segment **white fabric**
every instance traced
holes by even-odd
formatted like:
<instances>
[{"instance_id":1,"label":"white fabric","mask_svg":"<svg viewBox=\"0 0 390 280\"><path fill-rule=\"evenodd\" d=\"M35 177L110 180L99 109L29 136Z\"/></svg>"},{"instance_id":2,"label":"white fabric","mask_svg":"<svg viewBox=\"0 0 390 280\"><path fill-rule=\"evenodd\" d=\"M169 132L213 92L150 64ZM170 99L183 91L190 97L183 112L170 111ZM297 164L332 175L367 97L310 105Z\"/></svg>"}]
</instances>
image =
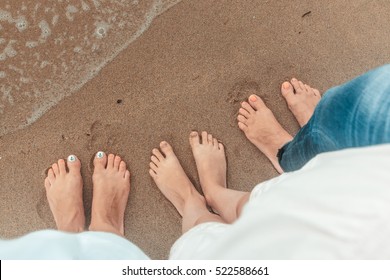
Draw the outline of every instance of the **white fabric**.
<instances>
[{"instance_id":1,"label":"white fabric","mask_svg":"<svg viewBox=\"0 0 390 280\"><path fill-rule=\"evenodd\" d=\"M243 210L241 217L233 224L207 223L196 226L177 240L171 250L170 259L390 259L390 144L367 148L353 149L319 155L298 171L285 174L256 186ZM32 233L17 239L6 241L0 241L0 259L144 259L148 258L139 248L130 242L114 234L98 232L88 232L73 234L48 230Z\"/></svg>"},{"instance_id":2,"label":"white fabric","mask_svg":"<svg viewBox=\"0 0 390 280\"><path fill-rule=\"evenodd\" d=\"M366 148L352 149L322 154L313 159L299 171L288 173L258 185L252 192L249 202L245 205L241 217L232 225L213 223L201 224L183 235L172 247L170 259L390 259L390 144Z\"/></svg>"},{"instance_id":3,"label":"white fabric","mask_svg":"<svg viewBox=\"0 0 390 280\"><path fill-rule=\"evenodd\" d=\"M86 259L89 260L119 260L123 259L140 260L144 260L149 259L142 250L132 243L123 238L111 233L97 232L90 231L76 234L72 233L68 233L52 230L46 230L31 233L20 238L9 240L0 240L0 259L17 260L31 260L35 259L44 260Z\"/></svg>"}]
</instances>

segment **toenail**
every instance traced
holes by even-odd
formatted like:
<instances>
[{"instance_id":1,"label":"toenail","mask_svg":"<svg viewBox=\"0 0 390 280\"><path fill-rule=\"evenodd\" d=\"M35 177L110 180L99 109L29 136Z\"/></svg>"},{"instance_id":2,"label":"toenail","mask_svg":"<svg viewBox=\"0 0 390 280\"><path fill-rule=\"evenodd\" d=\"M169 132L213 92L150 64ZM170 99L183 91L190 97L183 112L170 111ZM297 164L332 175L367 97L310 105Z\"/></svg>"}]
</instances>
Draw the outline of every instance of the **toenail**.
<instances>
[{"instance_id":1,"label":"toenail","mask_svg":"<svg viewBox=\"0 0 390 280\"><path fill-rule=\"evenodd\" d=\"M292 80L290 81L296 82L298 80L296 78L292 78Z\"/></svg>"},{"instance_id":2,"label":"toenail","mask_svg":"<svg viewBox=\"0 0 390 280\"><path fill-rule=\"evenodd\" d=\"M97 151L96 157L99 158L103 158L104 154L104 152L100 151L98 153Z\"/></svg>"},{"instance_id":3,"label":"toenail","mask_svg":"<svg viewBox=\"0 0 390 280\"><path fill-rule=\"evenodd\" d=\"M199 134L195 131L192 131L190 135L193 136L197 136Z\"/></svg>"},{"instance_id":4,"label":"toenail","mask_svg":"<svg viewBox=\"0 0 390 280\"><path fill-rule=\"evenodd\" d=\"M287 89L291 86L290 85L288 82L284 82L283 84L283 88L286 89Z\"/></svg>"},{"instance_id":5,"label":"toenail","mask_svg":"<svg viewBox=\"0 0 390 280\"><path fill-rule=\"evenodd\" d=\"M257 99L255 95L251 95L250 97L250 101L255 102Z\"/></svg>"},{"instance_id":6,"label":"toenail","mask_svg":"<svg viewBox=\"0 0 390 280\"><path fill-rule=\"evenodd\" d=\"M161 146L167 146L167 142L163 141L161 142Z\"/></svg>"},{"instance_id":7,"label":"toenail","mask_svg":"<svg viewBox=\"0 0 390 280\"><path fill-rule=\"evenodd\" d=\"M78 158L74 155L69 155L67 159L69 161L67 162L72 162L76 161L76 158Z\"/></svg>"}]
</instances>

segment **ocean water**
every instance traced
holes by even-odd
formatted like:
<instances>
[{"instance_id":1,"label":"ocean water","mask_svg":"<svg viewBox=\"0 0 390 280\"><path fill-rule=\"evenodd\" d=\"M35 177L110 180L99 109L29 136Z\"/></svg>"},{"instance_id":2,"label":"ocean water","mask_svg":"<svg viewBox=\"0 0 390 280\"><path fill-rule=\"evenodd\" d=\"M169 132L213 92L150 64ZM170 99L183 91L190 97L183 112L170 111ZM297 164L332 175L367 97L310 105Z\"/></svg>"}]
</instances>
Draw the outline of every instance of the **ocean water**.
<instances>
[{"instance_id":1,"label":"ocean water","mask_svg":"<svg viewBox=\"0 0 390 280\"><path fill-rule=\"evenodd\" d=\"M75 92L98 73L101 69L143 33L150 25L154 18L182 0L27 0L0 0L0 136L25 127L31 124L64 98Z\"/></svg>"}]
</instances>

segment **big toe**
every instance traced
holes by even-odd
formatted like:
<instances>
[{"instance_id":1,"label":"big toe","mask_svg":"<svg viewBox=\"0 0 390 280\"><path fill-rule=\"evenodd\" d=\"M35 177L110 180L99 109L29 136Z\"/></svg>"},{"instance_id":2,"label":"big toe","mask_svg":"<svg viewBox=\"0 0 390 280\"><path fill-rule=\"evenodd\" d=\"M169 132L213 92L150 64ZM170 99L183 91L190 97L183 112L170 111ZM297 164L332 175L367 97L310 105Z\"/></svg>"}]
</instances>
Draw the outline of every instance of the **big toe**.
<instances>
[{"instance_id":1,"label":"big toe","mask_svg":"<svg viewBox=\"0 0 390 280\"><path fill-rule=\"evenodd\" d=\"M160 144L161 151L168 157L174 154L173 151L173 149L169 143L165 141L162 141Z\"/></svg>"},{"instance_id":2,"label":"big toe","mask_svg":"<svg viewBox=\"0 0 390 280\"><path fill-rule=\"evenodd\" d=\"M285 82L282 84L281 91L281 92L283 96L286 100L290 100L293 96L294 98L294 92L293 87L289 82Z\"/></svg>"},{"instance_id":3,"label":"big toe","mask_svg":"<svg viewBox=\"0 0 390 280\"><path fill-rule=\"evenodd\" d=\"M249 103L255 110L259 110L265 107L267 107L266 106L262 99L258 96L254 94L252 94L248 99Z\"/></svg>"},{"instance_id":4,"label":"big toe","mask_svg":"<svg viewBox=\"0 0 390 280\"><path fill-rule=\"evenodd\" d=\"M95 168L102 169L104 169L106 167L107 163L107 156L104 152L100 151L96 153L94 160L94 164Z\"/></svg>"},{"instance_id":5,"label":"big toe","mask_svg":"<svg viewBox=\"0 0 390 280\"><path fill-rule=\"evenodd\" d=\"M197 147L200 143L199 135L198 132L194 131L192 131L189 138L190 144L193 149Z\"/></svg>"},{"instance_id":6,"label":"big toe","mask_svg":"<svg viewBox=\"0 0 390 280\"><path fill-rule=\"evenodd\" d=\"M67 165L70 173L76 172L80 172L81 164L80 160L74 155L69 155L67 159Z\"/></svg>"}]
</instances>

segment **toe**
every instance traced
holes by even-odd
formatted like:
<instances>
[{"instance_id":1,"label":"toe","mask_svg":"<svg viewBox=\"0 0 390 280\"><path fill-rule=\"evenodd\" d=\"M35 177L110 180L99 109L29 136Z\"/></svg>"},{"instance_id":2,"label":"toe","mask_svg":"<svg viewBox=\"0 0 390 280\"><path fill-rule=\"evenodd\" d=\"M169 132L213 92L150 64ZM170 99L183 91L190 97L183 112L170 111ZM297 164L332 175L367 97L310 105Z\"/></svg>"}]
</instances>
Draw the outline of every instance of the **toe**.
<instances>
[{"instance_id":1,"label":"toe","mask_svg":"<svg viewBox=\"0 0 390 280\"><path fill-rule=\"evenodd\" d=\"M237 118L238 121L242 123L246 124L248 120L246 120L248 119L241 115L238 115Z\"/></svg>"},{"instance_id":2,"label":"toe","mask_svg":"<svg viewBox=\"0 0 390 280\"><path fill-rule=\"evenodd\" d=\"M125 178L126 180L130 180L130 177L131 175L129 170L126 170L125 174Z\"/></svg>"},{"instance_id":3,"label":"toe","mask_svg":"<svg viewBox=\"0 0 390 280\"><path fill-rule=\"evenodd\" d=\"M154 171L156 173L157 173L158 167L152 162L150 162L149 165L150 169Z\"/></svg>"},{"instance_id":4,"label":"toe","mask_svg":"<svg viewBox=\"0 0 390 280\"><path fill-rule=\"evenodd\" d=\"M152 178L154 179L157 175L154 170L150 169L149 168L149 173Z\"/></svg>"},{"instance_id":5,"label":"toe","mask_svg":"<svg viewBox=\"0 0 390 280\"><path fill-rule=\"evenodd\" d=\"M250 113L246 110L244 108L240 108L239 111L239 115L241 115L245 117L245 118L249 118L250 117Z\"/></svg>"},{"instance_id":6,"label":"toe","mask_svg":"<svg viewBox=\"0 0 390 280\"><path fill-rule=\"evenodd\" d=\"M265 107L266 107L263 101L259 96L252 94L248 99L248 100L250 104L256 111L264 108Z\"/></svg>"},{"instance_id":7,"label":"toe","mask_svg":"<svg viewBox=\"0 0 390 280\"><path fill-rule=\"evenodd\" d=\"M152 155L151 157L151 161L158 167L160 165L160 161L156 156Z\"/></svg>"},{"instance_id":8,"label":"toe","mask_svg":"<svg viewBox=\"0 0 390 280\"><path fill-rule=\"evenodd\" d=\"M206 131L202 131L201 136L202 134L202 144L207 144L208 143L207 132Z\"/></svg>"},{"instance_id":9,"label":"toe","mask_svg":"<svg viewBox=\"0 0 390 280\"><path fill-rule=\"evenodd\" d=\"M218 148L218 140L215 138L213 138L213 146L217 148Z\"/></svg>"},{"instance_id":10,"label":"toe","mask_svg":"<svg viewBox=\"0 0 390 280\"><path fill-rule=\"evenodd\" d=\"M96 153L94 160L94 167L98 169L104 169L106 167L107 163L107 156L104 152L100 151Z\"/></svg>"},{"instance_id":11,"label":"toe","mask_svg":"<svg viewBox=\"0 0 390 280\"><path fill-rule=\"evenodd\" d=\"M314 95L314 91L313 90L309 85L305 84L304 86L307 93L311 95Z\"/></svg>"},{"instance_id":12,"label":"toe","mask_svg":"<svg viewBox=\"0 0 390 280\"><path fill-rule=\"evenodd\" d=\"M163 140L160 144L160 147L163 153L167 156L171 156L173 154L173 150L171 146L168 142L164 141Z\"/></svg>"},{"instance_id":13,"label":"toe","mask_svg":"<svg viewBox=\"0 0 390 280\"><path fill-rule=\"evenodd\" d=\"M63 159L59 159L58 162L59 173L61 174L65 174L66 172L66 168L65 161Z\"/></svg>"},{"instance_id":14,"label":"toe","mask_svg":"<svg viewBox=\"0 0 390 280\"><path fill-rule=\"evenodd\" d=\"M193 130L190 134L189 141L192 148L193 148L197 147L200 143L199 135L198 132L194 131Z\"/></svg>"},{"instance_id":15,"label":"toe","mask_svg":"<svg viewBox=\"0 0 390 280\"><path fill-rule=\"evenodd\" d=\"M126 170L126 163L123 161L121 161L119 167L119 171L121 172L125 172Z\"/></svg>"},{"instance_id":16,"label":"toe","mask_svg":"<svg viewBox=\"0 0 390 280\"><path fill-rule=\"evenodd\" d=\"M47 178L49 177L45 178L44 183L45 188L47 189L51 187L51 184L49 178Z\"/></svg>"},{"instance_id":17,"label":"toe","mask_svg":"<svg viewBox=\"0 0 390 280\"><path fill-rule=\"evenodd\" d=\"M119 166L122 160L121 160L120 156L116 155L114 159L114 168L119 170Z\"/></svg>"},{"instance_id":18,"label":"toe","mask_svg":"<svg viewBox=\"0 0 390 280\"><path fill-rule=\"evenodd\" d=\"M287 101L292 100L290 99L294 97L294 92L292 84L288 83L290 82L285 82L282 84L281 91L281 92L283 96Z\"/></svg>"},{"instance_id":19,"label":"toe","mask_svg":"<svg viewBox=\"0 0 390 280\"><path fill-rule=\"evenodd\" d=\"M223 144L219 142L218 144L218 148L223 151L224 151L224 145Z\"/></svg>"},{"instance_id":20,"label":"toe","mask_svg":"<svg viewBox=\"0 0 390 280\"><path fill-rule=\"evenodd\" d=\"M207 139L208 139L208 143L212 145L213 143L213 139L212 134L208 134Z\"/></svg>"},{"instance_id":21,"label":"toe","mask_svg":"<svg viewBox=\"0 0 390 280\"><path fill-rule=\"evenodd\" d=\"M321 95L319 91L320 90L314 89L313 90L314 94L319 97L321 97Z\"/></svg>"},{"instance_id":22,"label":"toe","mask_svg":"<svg viewBox=\"0 0 390 280\"><path fill-rule=\"evenodd\" d=\"M299 81L295 78L294 77L291 81L291 83L295 90L296 93L297 91L297 93L302 91L301 87L300 86Z\"/></svg>"},{"instance_id":23,"label":"toe","mask_svg":"<svg viewBox=\"0 0 390 280\"><path fill-rule=\"evenodd\" d=\"M55 176L54 172L52 168L51 167L48 171L48 175L47 177L50 183L53 184L55 180Z\"/></svg>"},{"instance_id":24,"label":"toe","mask_svg":"<svg viewBox=\"0 0 390 280\"><path fill-rule=\"evenodd\" d=\"M238 126L242 131L246 132L248 128L247 125L241 122L238 122Z\"/></svg>"},{"instance_id":25,"label":"toe","mask_svg":"<svg viewBox=\"0 0 390 280\"><path fill-rule=\"evenodd\" d=\"M160 161L164 160L164 157L158 149L153 149L152 152L155 157Z\"/></svg>"},{"instance_id":26,"label":"toe","mask_svg":"<svg viewBox=\"0 0 390 280\"><path fill-rule=\"evenodd\" d=\"M69 155L67 159L67 164L69 171L69 173L75 173L80 172L81 164L80 160L74 155Z\"/></svg>"},{"instance_id":27,"label":"toe","mask_svg":"<svg viewBox=\"0 0 390 280\"><path fill-rule=\"evenodd\" d=\"M52 169L54 173L54 174L56 177L59 176L60 173L59 168L57 163L53 163L55 164L52 164Z\"/></svg>"},{"instance_id":28,"label":"toe","mask_svg":"<svg viewBox=\"0 0 390 280\"><path fill-rule=\"evenodd\" d=\"M254 113L255 111L250 104L244 101L244 102L241 103L241 107L244 109L250 114Z\"/></svg>"},{"instance_id":29,"label":"toe","mask_svg":"<svg viewBox=\"0 0 390 280\"><path fill-rule=\"evenodd\" d=\"M306 90L306 88L304 84L302 83L304 82L298 81L299 85L299 86L302 90L304 93Z\"/></svg>"},{"instance_id":30,"label":"toe","mask_svg":"<svg viewBox=\"0 0 390 280\"><path fill-rule=\"evenodd\" d=\"M110 154L108 155L107 164L107 168L113 168L114 166L115 155L114 154Z\"/></svg>"}]
</instances>

